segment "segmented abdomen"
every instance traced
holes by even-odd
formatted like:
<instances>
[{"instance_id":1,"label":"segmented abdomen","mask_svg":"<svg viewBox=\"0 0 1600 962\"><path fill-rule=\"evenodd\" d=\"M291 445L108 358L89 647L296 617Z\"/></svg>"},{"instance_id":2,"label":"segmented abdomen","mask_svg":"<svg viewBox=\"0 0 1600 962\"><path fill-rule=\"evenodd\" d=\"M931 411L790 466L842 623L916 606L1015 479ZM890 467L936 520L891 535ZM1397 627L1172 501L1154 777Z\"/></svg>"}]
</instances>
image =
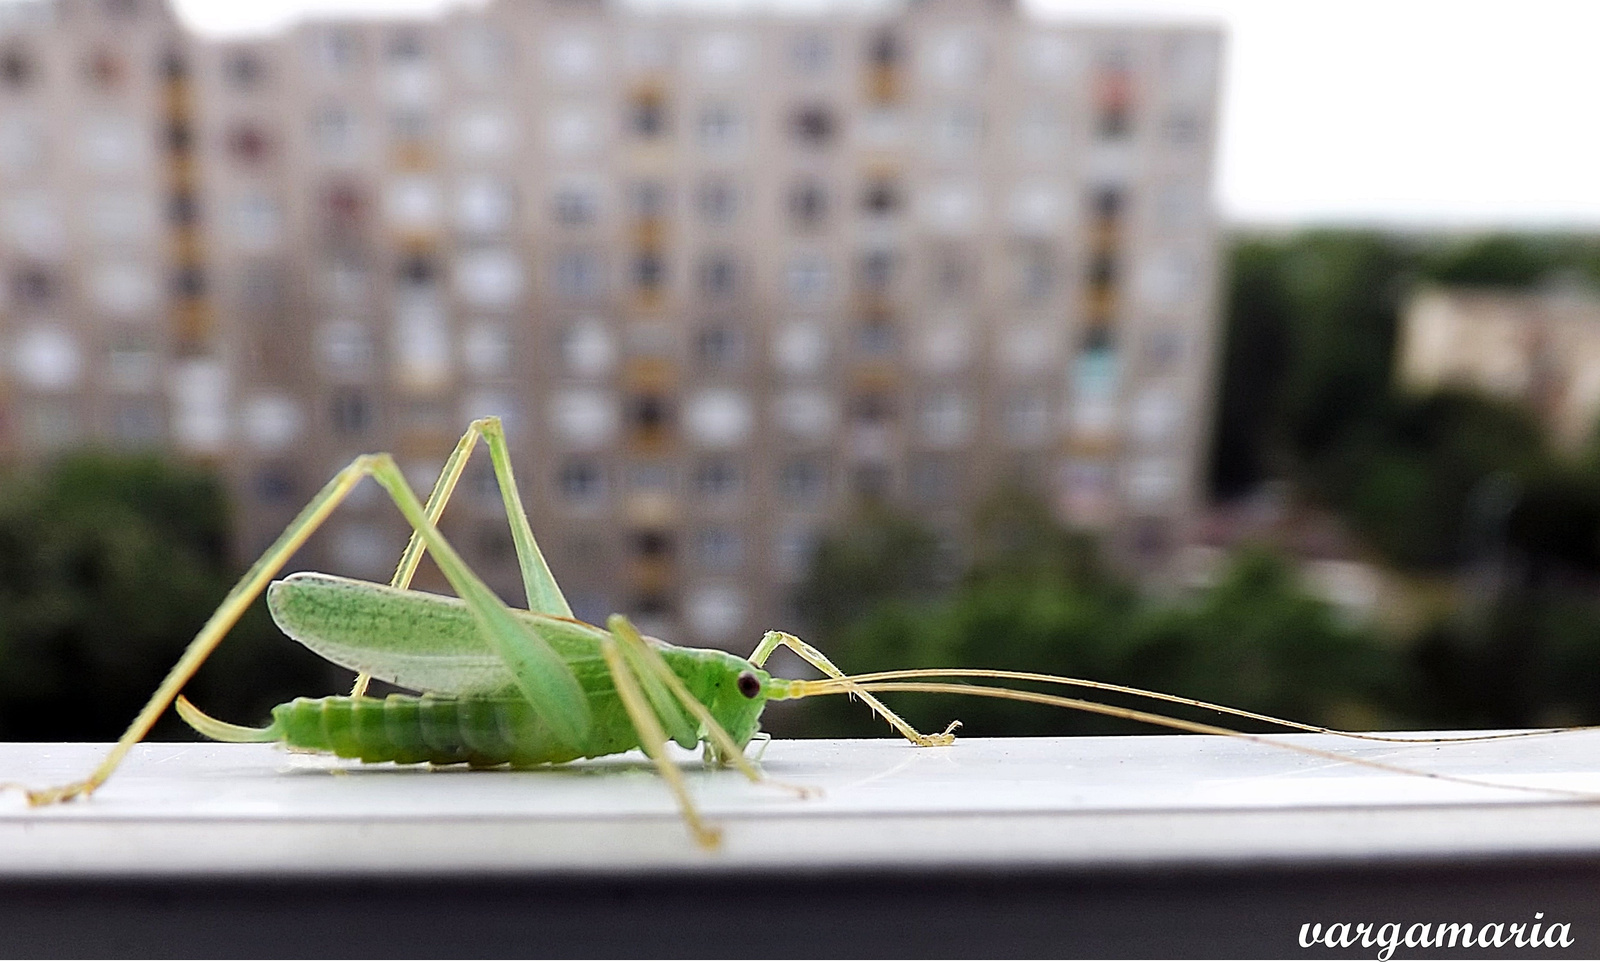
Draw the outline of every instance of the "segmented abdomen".
<instances>
[{"instance_id":1,"label":"segmented abdomen","mask_svg":"<svg viewBox=\"0 0 1600 962\"><path fill-rule=\"evenodd\" d=\"M273 711L276 729L290 748L326 752L366 762L416 763L527 766L568 761L600 752L575 750L557 743L524 700L514 697L446 697L391 694L384 699L339 697L301 698L277 706Z\"/></svg>"}]
</instances>

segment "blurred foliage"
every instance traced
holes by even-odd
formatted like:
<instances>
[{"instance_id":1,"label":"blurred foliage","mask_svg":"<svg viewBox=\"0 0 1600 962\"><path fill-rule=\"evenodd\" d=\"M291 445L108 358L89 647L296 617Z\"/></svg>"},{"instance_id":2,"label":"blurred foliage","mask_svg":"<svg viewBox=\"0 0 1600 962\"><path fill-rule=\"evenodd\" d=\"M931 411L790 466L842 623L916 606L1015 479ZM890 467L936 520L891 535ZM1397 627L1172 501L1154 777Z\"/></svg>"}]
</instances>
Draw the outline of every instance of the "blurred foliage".
<instances>
[{"instance_id":1,"label":"blurred foliage","mask_svg":"<svg viewBox=\"0 0 1600 962\"><path fill-rule=\"evenodd\" d=\"M8 740L112 740L119 736L232 585L227 554L228 508L219 479L204 470L171 466L154 457L80 452L36 473L10 475L0 482L0 738ZM193 699L217 715L248 724L264 719L272 704L297 694L320 693L330 681L322 660L281 638L258 603L187 690ZM188 728L169 714L156 735L183 737Z\"/></svg>"},{"instance_id":2,"label":"blurred foliage","mask_svg":"<svg viewBox=\"0 0 1600 962\"><path fill-rule=\"evenodd\" d=\"M1600 284L1600 239L1576 235L1493 235L1452 240L1358 231L1312 231L1282 236L1244 236L1231 252L1222 376L1211 476L1212 493L1223 500L1247 494L1274 477L1291 480L1304 498L1335 508L1384 560L1401 568L1441 570L1464 563L1491 542L1508 540L1536 568L1552 564L1594 572L1600 530L1590 506L1600 494L1600 457L1568 465L1552 452L1542 430L1528 411L1518 405L1457 390L1423 397L1409 396L1395 383L1394 354L1402 302L1421 283L1514 287L1577 279ZM1496 488L1510 488L1509 518L1492 518Z\"/></svg>"},{"instance_id":3,"label":"blurred foliage","mask_svg":"<svg viewBox=\"0 0 1600 962\"><path fill-rule=\"evenodd\" d=\"M1396 700L1384 685L1403 671L1397 655L1370 635L1341 623L1333 609L1300 589L1287 562L1264 552L1248 552L1237 558L1216 586L1194 596L1162 601L1145 598L1098 559L1092 538L1053 524L1043 503L1016 492L999 496L976 512L972 542L977 549L955 588L940 600L929 600L924 592L885 591L864 614L848 619L818 619L816 610L803 613L819 644L852 673L912 667L1006 668L1064 675L1158 690L1260 711L1337 724L1372 724L1391 719L1384 706ZM1147 731L1147 727L1030 704L958 696L894 695L894 705L922 728L940 728L951 718L963 718L971 733L983 735ZM835 584L849 573L834 566L841 557L864 569L889 540L873 530L881 525L902 532L918 523L907 515L886 521L882 508L842 525L817 554L809 584ZM810 708L811 733L874 735L882 729L859 704L827 698ZM1205 714L1157 705L1156 711L1205 719ZM1101 700L1100 693L1058 689L1058 693ZM897 560L884 552L876 561L891 567Z\"/></svg>"}]
</instances>

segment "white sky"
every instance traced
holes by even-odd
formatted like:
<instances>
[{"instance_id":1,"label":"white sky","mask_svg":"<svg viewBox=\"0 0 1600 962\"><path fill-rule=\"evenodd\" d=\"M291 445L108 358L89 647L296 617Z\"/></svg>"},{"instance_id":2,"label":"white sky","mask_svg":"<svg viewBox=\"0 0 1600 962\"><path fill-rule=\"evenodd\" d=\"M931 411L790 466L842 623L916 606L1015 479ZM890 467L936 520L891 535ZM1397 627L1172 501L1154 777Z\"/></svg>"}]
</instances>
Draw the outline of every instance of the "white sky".
<instances>
[{"instance_id":1,"label":"white sky","mask_svg":"<svg viewBox=\"0 0 1600 962\"><path fill-rule=\"evenodd\" d=\"M1222 22L1229 33L1217 191L1222 212L1230 220L1257 223L1362 222L1409 226L1600 227L1600 3L1342 0L1024 0L1041 17ZM197 30L214 35L238 35L274 29L309 13L433 13L450 3L441 0L174 0L181 15ZM770 5L812 6L819 0L766 0ZM748 0L720 0L718 7L751 6ZM652 0L651 6L670 6L678 0Z\"/></svg>"}]
</instances>

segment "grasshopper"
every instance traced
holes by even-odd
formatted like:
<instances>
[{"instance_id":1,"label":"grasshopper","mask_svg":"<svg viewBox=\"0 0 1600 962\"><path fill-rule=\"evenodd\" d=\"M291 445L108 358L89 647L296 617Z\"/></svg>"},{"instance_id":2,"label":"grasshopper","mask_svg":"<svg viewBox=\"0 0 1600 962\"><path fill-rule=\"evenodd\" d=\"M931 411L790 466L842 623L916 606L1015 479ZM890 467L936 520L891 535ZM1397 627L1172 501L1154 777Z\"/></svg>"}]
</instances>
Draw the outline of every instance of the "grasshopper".
<instances>
[{"instance_id":1,"label":"grasshopper","mask_svg":"<svg viewBox=\"0 0 1600 962\"><path fill-rule=\"evenodd\" d=\"M1073 686L1182 704L1297 730L1392 742L1485 740L1533 733L1442 739L1347 733L1132 687L1038 673L976 669L914 669L848 676L818 650L786 632L769 631L748 658L645 639L623 615L612 615L604 628L576 620L538 546L519 496L501 421L491 416L472 422L443 467L426 504L422 504L390 454L361 455L334 476L234 586L100 765L81 781L26 793L35 806L89 796L105 782L170 705L200 734L229 742L281 742L294 749L374 762L530 767L641 749L660 772L696 841L708 849L718 844L720 833L702 819L665 747L669 740L689 749L703 746L707 761L736 768L754 783L764 778L746 754L766 702L838 693L858 697L916 747L949 746L959 721L936 734L920 733L871 694L889 691L954 692L1082 710L1203 734L1222 734L1377 769L1502 788L1514 786L1415 771L1193 721L1036 691L926 680L934 678L984 679ZM247 728L211 718L181 696L182 689L255 599L265 591L273 619L290 637L358 675L351 695L296 699L276 707L265 728ZM387 586L314 572L272 579L360 482L369 476L388 494L413 531L393 578ZM437 528L438 521L480 439L485 444L507 514L528 606L512 610L472 571ZM762 666L780 646L791 650L827 676L819 680L773 678ZM458 598L408 590L424 551L432 556ZM422 694L366 695L373 678Z\"/></svg>"},{"instance_id":2,"label":"grasshopper","mask_svg":"<svg viewBox=\"0 0 1600 962\"><path fill-rule=\"evenodd\" d=\"M81 781L26 793L36 806L89 796L107 779L171 704L199 733L224 741L281 741L289 747L373 762L532 766L643 749L675 796L689 829L703 846L714 846L719 834L701 819L665 746L669 739L688 749L703 745L708 759L737 768L754 782L763 777L745 755L766 701L809 695L806 683L771 677L761 666L778 647L787 647L863 700L918 746L950 744L953 730L925 736L854 684L820 652L786 632L769 632L747 660L719 650L679 647L643 638L626 618L615 614L603 628L576 620L538 546L519 496L502 422L493 416L472 422L447 460L424 506L389 454L360 455L333 477L234 586L100 765ZM275 707L271 725L255 730L210 718L180 695L184 686L263 590L274 620L292 638L359 675L351 695L297 700ZM413 531L389 585L307 572L273 581L290 558L367 476L385 490ZM438 529L437 523L480 439L485 444L505 507L529 609L512 610L474 573ZM425 550L432 556L458 598L407 590ZM365 693L373 677L423 694L372 698Z\"/></svg>"}]
</instances>

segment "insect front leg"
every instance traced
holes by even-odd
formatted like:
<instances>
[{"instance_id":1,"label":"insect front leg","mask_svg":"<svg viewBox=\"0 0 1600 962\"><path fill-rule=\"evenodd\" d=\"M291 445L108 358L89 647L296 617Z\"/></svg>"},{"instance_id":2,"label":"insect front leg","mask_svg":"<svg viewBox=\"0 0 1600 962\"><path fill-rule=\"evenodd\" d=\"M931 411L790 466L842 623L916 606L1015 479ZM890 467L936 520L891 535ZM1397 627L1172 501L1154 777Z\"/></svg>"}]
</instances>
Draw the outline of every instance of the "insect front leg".
<instances>
[{"instance_id":1,"label":"insect front leg","mask_svg":"<svg viewBox=\"0 0 1600 962\"><path fill-rule=\"evenodd\" d=\"M786 632L768 631L748 660L758 667L763 666L767 658L780 646L788 648L829 677L836 680L853 696L859 698L906 738L919 747L938 747L953 743L955 730L961 726L961 721L952 721L942 733L931 735L920 733L874 696L857 686L821 652L806 642Z\"/></svg>"},{"instance_id":2,"label":"insect front leg","mask_svg":"<svg viewBox=\"0 0 1600 962\"><path fill-rule=\"evenodd\" d=\"M667 737L633 668L618 639L618 630L631 631L631 626L623 617L614 615L608 623L611 633L601 637L600 648L618 695L639 738L640 747L651 760L677 800L683 818L698 843L705 848L715 848L720 844L721 832L703 822L690 796L682 774L666 754Z\"/></svg>"}]
</instances>

